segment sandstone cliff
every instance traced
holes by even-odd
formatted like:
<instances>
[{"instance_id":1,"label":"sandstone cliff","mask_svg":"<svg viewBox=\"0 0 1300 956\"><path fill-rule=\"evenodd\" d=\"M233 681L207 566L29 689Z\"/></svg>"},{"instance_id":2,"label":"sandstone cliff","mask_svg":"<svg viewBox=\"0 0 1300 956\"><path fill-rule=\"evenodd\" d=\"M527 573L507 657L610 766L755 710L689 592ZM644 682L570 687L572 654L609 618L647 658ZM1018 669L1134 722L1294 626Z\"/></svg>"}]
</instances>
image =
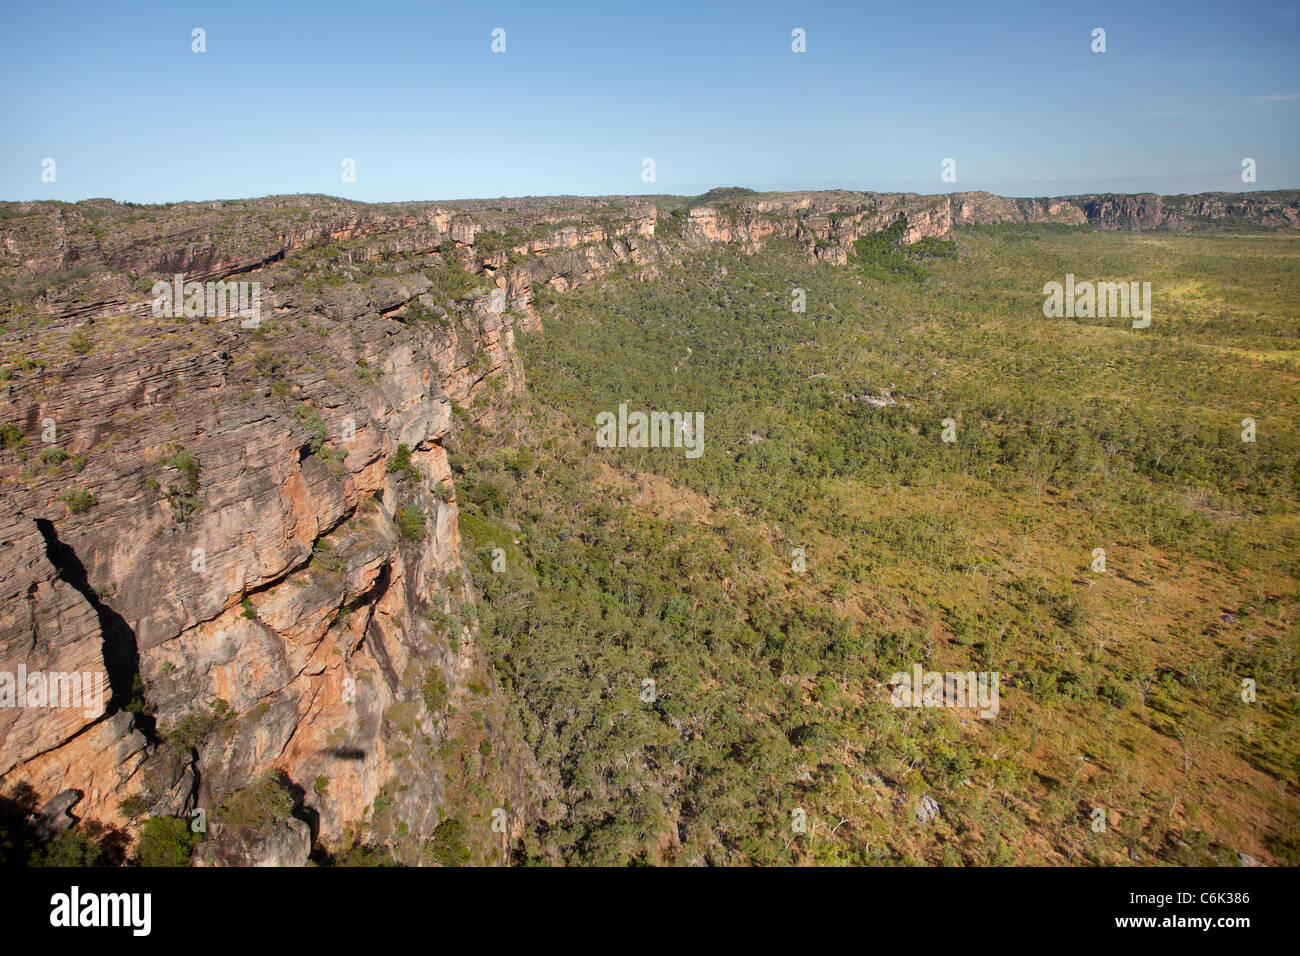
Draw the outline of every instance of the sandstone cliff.
<instances>
[{"instance_id":1,"label":"sandstone cliff","mask_svg":"<svg viewBox=\"0 0 1300 956\"><path fill-rule=\"evenodd\" d=\"M25 269L90 262L98 269L77 285L35 298L41 320L6 331L6 356L17 358L0 395L7 430L0 474L4 488L0 672L107 672L110 691L97 708L0 708L0 783L30 788L41 803L60 799L73 816L127 828L143 816L206 810L212 823L210 862L305 862L313 840L336 848L354 839L391 847L405 862L419 862L421 846L445 816L462 812L467 787L488 790L478 815L510 807L516 832L534 796L474 639L471 588L460 559L454 484L444 448L456 403L465 422L499 417L523 384L512 341L515 318L485 280L461 266L454 217L330 216L273 234L251 229L226 242L204 214L152 246L117 237L83 243L75 218L56 211L44 244L23 233ZM262 282L263 322L248 330L235 319L155 318L133 281L176 269L194 277L245 277ZM230 811L272 771L297 808L275 839ZM448 258L465 287L446 293L415 266L430 263L445 273ZM315 242L355 241L307 264L292 255ZM491 763L476 752L481 740L495 741ZM446 761L441 748L453 740L459 753Z\"/></svg>"}]
</instances>

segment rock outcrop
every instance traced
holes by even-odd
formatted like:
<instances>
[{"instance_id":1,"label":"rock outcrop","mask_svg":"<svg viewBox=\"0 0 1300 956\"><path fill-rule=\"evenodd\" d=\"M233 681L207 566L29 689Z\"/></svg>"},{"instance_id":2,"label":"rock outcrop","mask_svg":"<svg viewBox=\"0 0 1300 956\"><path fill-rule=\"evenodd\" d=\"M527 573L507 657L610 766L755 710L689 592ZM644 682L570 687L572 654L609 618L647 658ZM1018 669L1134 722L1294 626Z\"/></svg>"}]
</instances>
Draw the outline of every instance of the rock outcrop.
<instances>
[{"instance_id":1,"label":"rock outcrop","mask_svg":"<svg viewBox=\"0 0 1300 956\"><path fill-rule=\"evenodd\" d=\"M6 353L33 359L0 385L5 506L0 518L0 672L102 676L107 692L69 706L0 707L0 786L24 784L41 797L76 791L71 815L129 829L141 817L206 811L214 822L205 862L303 862L313 839L332 848L357 840L388 846L407 862L419 862L421 845L452 806L441 742L495 737L496 764L479 763L473 783L492 791L481 815L500 805L526 810L535 795L519 790L503 711L476 643L468 580L460 555L454 482L443 443L452 428L454 403L469 420L492 421L522 386L511 315L491 281L467 272L450 221L357 221L281 236L274 248L245 237L231 246L162 242L146 269L191 268L196 276L244 276L261 282L263 318L258 328L242 328L237 318L156 318L131 285L146 252L129 243L104 254L105 271L92 281L117 288L82 326L84 294L38 297L46 322L7 334ZM300 795L300 816L248 837L221 822L221 805L272 771ZM316 237L354 240L310 275L292 253ZM405 259L411 254L467 286L448 295ZM86 331L88 348L70 348L75 324ZM39 248L24 263L53 260Z\"/></svg>"}]
</instances>

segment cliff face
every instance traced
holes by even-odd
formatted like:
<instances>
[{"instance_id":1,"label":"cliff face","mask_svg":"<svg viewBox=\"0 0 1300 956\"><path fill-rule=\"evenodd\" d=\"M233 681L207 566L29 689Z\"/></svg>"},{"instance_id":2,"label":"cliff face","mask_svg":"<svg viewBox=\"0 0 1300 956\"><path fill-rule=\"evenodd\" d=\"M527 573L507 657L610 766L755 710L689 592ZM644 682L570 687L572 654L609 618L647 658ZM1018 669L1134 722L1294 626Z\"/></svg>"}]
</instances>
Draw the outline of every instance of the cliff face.
<instances>
[{"instance_id":1,"label":"cliff face","mask_svg":"<svg viewBox=\"0 0 1300 956\"><path fill-rule=\"evenodd\" d=\"M4 204L0 209L0 438L0 674L102 674L106 692L77 706L0 706L0 794L21 792L49 827L87 818L132 832L143 818L205 810L211 829L198 858L211 863L302 863L313 845L376 844L415 864L444 817L465 817L475 860L496 861L545 803L476 641L472 586L460 556L456 483L446 449L457 428L480 424L507 430L524 383L514 333L542 325L533 300L620 272L649 278L699 245L723 241L754 251L774 237L794 239L816 260L844 265L855 239L907 216L906 242L941 236L969 223L1048 222L1116 228L1175 228L1225 216L1279 229L1300 225L1297 195L1005 199L976 192L939 196L828 192L710 201L668 213L644 200L566 200L521 211L470 203L455 209L426 204L366 206L318 196L132 208L109 202ZM245 329L235 317L153 315L153 285L178 273L186 280L259 282L260 325ZM270 774L293 813L264 820L247 808L263 804Z\"/></svg>"},{"instance_id":2,"label":"cliff face","mask_svg":"<svg viewBox=\"0 0 1300 956\"><path fill-rule=\"evenodd\" d=\"M925 238L947 238L954 226L1014 223L1052 223L1072 226L1091 225L1096 228L1138 230L1163 229L1185 230L1205 223L1232 222L1242 226L1266 229L1300 229L1300 193L1219 194L1167 197L1150 194L1123 196L1079 196L1050 199L1007 198L981 192L955 193L937 196L830 191L784 195L775 199L750 199L691 207L680 235L687 241L736 243L755 252L769 235L792 237L804 244L812 258L843 264L856 238L885 229L902 215L908 219L903 241L910 244Z\"/></svg>"},{"instance_id":3,"label":"cliff face","mask_svg":"<svg viewBox=\"0 0 1300 956\"><path fill-rule=\"evenodd\" d=\"M518 832L536 796L476 643L469 582L460 559L455 486L444 445L458 404L466 421L496 421L523 385L513 340L515 318L481 277L457 296L444 295L414 266L459 259L451 221L342 218L265 239L257 233L223 245L202 225L146 249L130 241L94 246L102 266L79 285L34 299L40 320L11 313L5 355L24 358L0 390L0 416L8 425L0 471L5 490L0 567L0 672L107 674L107 692L88 707L0 707L0 789L31 788L39 806L57 804L56 826L81 817L128 829L137 817L206 810L214 833L199 859L216 863L305 863L313 838L337 848L353 839L387 846L412 863L443 816L463 812L467 789L486 792L476 812L486 828L494 808L512 808L506 828ZM233 276L262 282L262 325L246 330L235 319L155 318L133 283L137 267L145 274L186 267L190 276ZM296 804L296 814L268 828L244 828L237 813L270 774ZM88 260L65 227L28 251L23 264ZM360 240L318 274L285 259L312 241ZM386 268L337 283L354 263L387 263ZM74 328L88 312L87 347L68 347ZM482 740L492 741L495 760L477 759ZM440 748L454 739L458 754L448 762ZM447 257L427 251L450 237Z\"/></svg>"},{"instance_id":4,"label":"cliff face","mask_svg":"<svg viewBox=\"0 0 1300 956\"><path fill-rule=\"evenodd\" d=\"M1155 194L1071 197L1070 201L1084 211L1088 221L1099 228L1140 230L1161 228L1184 230L1203 222L1235 221L1240 224L1267 229L1291 229L1300 227L1300 205L1294 193L1232 194L1219 193L1188 196L1163 197Z\"/></svg>"}]
</instances>

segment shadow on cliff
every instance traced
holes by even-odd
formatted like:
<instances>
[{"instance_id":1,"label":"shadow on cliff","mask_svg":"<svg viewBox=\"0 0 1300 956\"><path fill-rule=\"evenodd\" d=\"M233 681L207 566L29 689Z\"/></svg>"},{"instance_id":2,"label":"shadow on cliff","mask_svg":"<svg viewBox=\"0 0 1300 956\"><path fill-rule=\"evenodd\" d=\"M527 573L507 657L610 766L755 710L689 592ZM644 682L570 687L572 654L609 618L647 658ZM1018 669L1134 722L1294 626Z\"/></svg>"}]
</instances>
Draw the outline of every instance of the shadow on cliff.
<instances>
[{"instance_id":1,"label":"shadow on cliff","mask_svg":"<svg viewBox=\"0 0 1300 956\"><path fill-rule=\"evenodd\" d=\"M124 830L92 820L78 820L63 810L56 813L51 805L41 806L36 792L27 782L19 782L6 794L0 794L0 866L122 866L126 861L130 838Z\"/></svg>"},{"instance_id":2,"label":"shadow on cliff","mask_svg":"<svg viewBox=\"0 0 1300 956\"><path fill-rule=\"evenodd\" d=\"M47 519L37 518L35 522L46 543L46 555L62 580L76 590L90 605L97 615L103 640L103 658L111 693L108 709L109 714L128 709L135 715L134 724L152 745L158 742L155 717L145 711L141 681L139 655L135 632L121 615L105 603L89 584L86 569L72 548L58 538L54 524Z\"/></svg>"}]
</instances>

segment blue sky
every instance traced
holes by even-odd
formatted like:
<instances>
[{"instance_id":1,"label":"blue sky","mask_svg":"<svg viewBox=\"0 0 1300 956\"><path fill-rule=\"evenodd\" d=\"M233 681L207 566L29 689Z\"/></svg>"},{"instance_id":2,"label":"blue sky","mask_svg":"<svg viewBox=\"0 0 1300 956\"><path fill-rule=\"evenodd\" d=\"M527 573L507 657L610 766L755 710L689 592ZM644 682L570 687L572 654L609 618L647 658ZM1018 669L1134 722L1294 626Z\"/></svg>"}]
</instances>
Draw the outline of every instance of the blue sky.
<instances>
[{"instance_id":1,"label":"blue sky","mask_svg":"<svg viewBox=\"0 0 1300 956\"><path fill-rule=\"evenodd\" d=\"M153 202L319 192L370 201L540 194L699 193L713 186L941 191L983 189L1009 195L1056 195L1088 191L1181 191L1300 188L1300 2L1244 3L880 3L532 2L515 4L416 2L93 2L52 5L4 0L0 29L0 200L109 198ZM1256 159L1257 182L1241 183L1242 158ZM206 53L191 52L191 29L206 30ZM806 53L791 52L792 29L806 30ZM1106 53L1090 50L1095 26L1106 29ZM505 29L506 52L492 53L492 29ZM56 182L41 182L43 159L56 160ZM939 178L944 158L956 160L956 182ZM656 182L641 181L644 158L655 159ZM356 162L356 182L341 181L343 159Z\"/></svg>"}]
</instances>

